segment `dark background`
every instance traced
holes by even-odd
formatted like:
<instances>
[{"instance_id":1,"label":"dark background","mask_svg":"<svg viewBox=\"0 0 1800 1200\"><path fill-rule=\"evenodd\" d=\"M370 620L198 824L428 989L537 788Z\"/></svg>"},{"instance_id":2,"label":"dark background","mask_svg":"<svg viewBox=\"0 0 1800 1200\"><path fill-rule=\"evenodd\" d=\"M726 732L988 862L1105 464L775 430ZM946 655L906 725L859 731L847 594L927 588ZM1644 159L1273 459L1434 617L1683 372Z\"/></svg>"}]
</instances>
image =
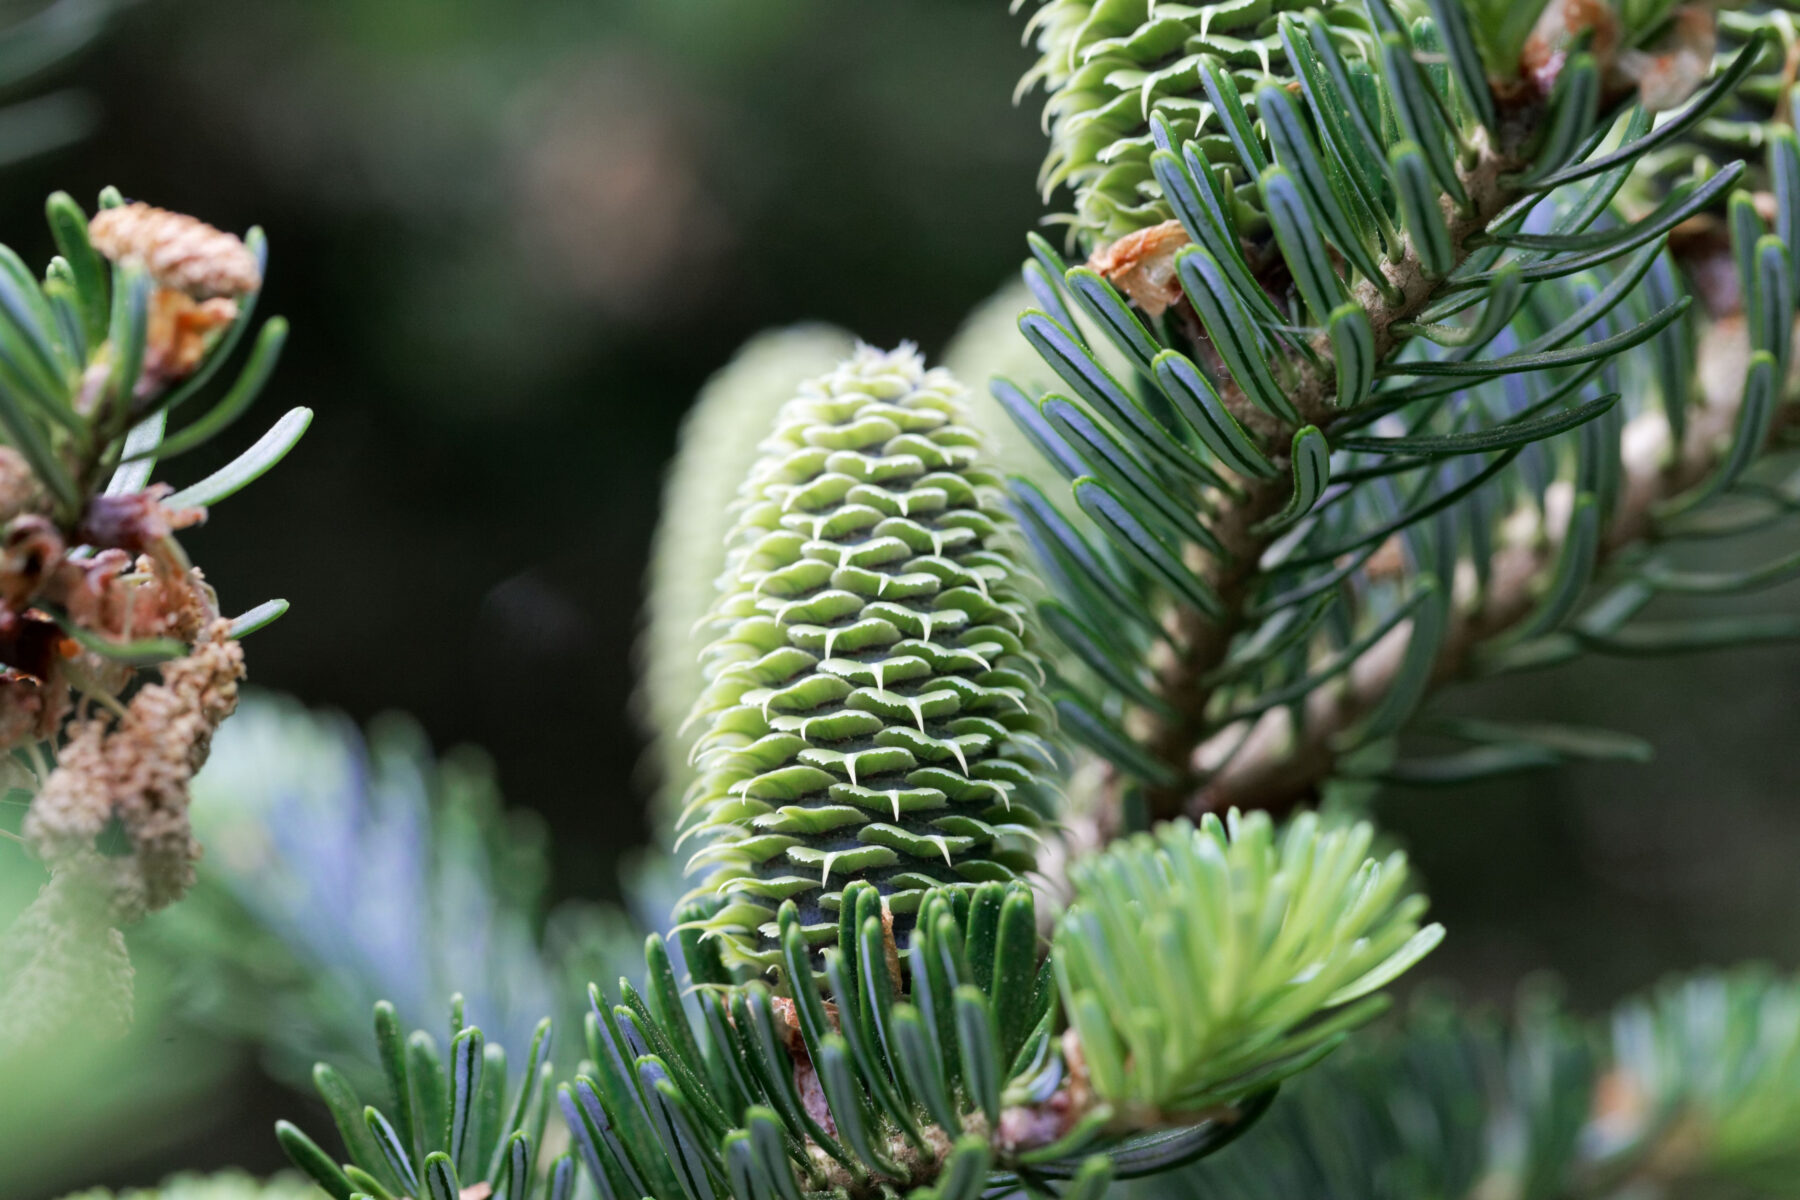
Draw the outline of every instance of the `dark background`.
<instances>
[{"instance_id":1,"label":"dark background","mask_svg":"<svg viewBox=\"0 0 1800 1200\"><path fill-rule=\"evenodd\" d=\"M93 93L102 122L81 144L0 176L0 234L35 264L49 254L41 198L64 187L90 207L101 185L235 229L261 223L272 243L264 312L287 314L294 328L279 374L246 424L180 468L176 482L198 477L296 403L317 410L312 432L288 460L184 540L234 611L278 595L294 610L249 644L253 681L365 717L392 707L416 713L439 745L475 741L493 753L510 800L550 821L559 894L612 898L618 857L648 837L629 698L643 564L677 422L696 389L749 333L807 317L829 320L883 345L907 336L938 352L967 310L1012 274L1039 215L1037 96L1014 108L1009 95L1031 58L1002 0L646 0L636 3L404 0L143 0L63 78ZM1423 972L1502 1002L1530 971L1557 971L1580 1006L1597 1007L1673 968L1760 956L1791 965L1800 955L1798 652L1786 647L1674 662L1598 662L1459 694L1453 708L1609 725L1657 738L1653 766L1591 766L1462 790L1391 795L1378 810L1415 856L1451 938ZM204 1134L173 1151L68 1182L149 1182L177 1166L280 1165L268 1124L296 1101L247 1069ZM1794 587L1747 603L1800 610ZM1762 540L1760 558L1793 545L1793 533Z\"/></svg>"}]
</instances>

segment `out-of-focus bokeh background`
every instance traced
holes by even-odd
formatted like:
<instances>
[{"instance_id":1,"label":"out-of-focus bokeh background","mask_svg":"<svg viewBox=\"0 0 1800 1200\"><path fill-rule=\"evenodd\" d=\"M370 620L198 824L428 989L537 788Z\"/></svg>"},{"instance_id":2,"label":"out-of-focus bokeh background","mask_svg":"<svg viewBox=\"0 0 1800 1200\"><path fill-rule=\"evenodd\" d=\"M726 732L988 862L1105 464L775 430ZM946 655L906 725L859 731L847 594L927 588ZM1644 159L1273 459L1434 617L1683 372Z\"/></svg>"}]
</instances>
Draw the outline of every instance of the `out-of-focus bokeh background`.
<instances>
[{"instance_id":1,"label":"out-of-focus bokeh background","mask_svg":"<svg viewBox=\"0 0 1800 1200\"><path fill-rule=\"evenodd\" d=\"M485 747L509 806L536 811L548 828L554 897L617 898L620 863L650 837L640 735L629 714L642 573L676 426L698 387L761 327L822 318L884 345L907 337L938 353L970 309L1011 277L1039 216L1037 100L1010 101L1030 56L1001 0L142 0L116 9L99 39L52 81L85 92L92 129L67 146L0 171L0 237L37 265L50 253L40 206L59 187L90 204L101 185L238 230L261 223L272 241L264 312L287 314L295 331L261 417L304 403L318 414L299 450L187 541L232 609L286 595L293 612L249 645L253 682L365 720L388 709L412 713L431 744ZM1466 789L1385 796L1377 810L1418 861L1450 939L1424 973L1502 1002L1531 971L1557 972L1577 1006L1596 1007L1672 968L1753 958L1800 962L1799 649L1775 648L1669 662L1601 661L1456 695L1454 709L1601 724L1656 738L1653 764L1593 766ZM267 1076L253 1055L205 1045L149 1005L136 1038L191 1081L182 1100L91 1120L71 1102L61 1150L17 1198L31 1200L86 1183L149 1183L176 1167L280 1166L271 1120L320 1113ZM1800 610L1792 586L1743 603ZM145 993L181 995L180 961ZM0 5L0 20L43 5Z\"/></svg>"}]
</instances>

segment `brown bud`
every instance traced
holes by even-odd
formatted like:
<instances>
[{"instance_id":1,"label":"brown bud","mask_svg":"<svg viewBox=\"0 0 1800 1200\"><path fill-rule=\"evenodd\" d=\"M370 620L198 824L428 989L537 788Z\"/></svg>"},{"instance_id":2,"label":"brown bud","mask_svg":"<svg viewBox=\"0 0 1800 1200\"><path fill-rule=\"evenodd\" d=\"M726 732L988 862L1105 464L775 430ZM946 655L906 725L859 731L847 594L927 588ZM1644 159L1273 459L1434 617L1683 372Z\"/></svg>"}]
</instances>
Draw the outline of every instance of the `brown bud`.
<instances>
[{"instance_id":1,"label":"brown bud","mask_svg":"<svg viewBox=\"0 0 1800 1200\"><path fill-rule=\"evenodd\" d=\"M1150 317L1158 316L1182 297L1181 286L1176 276L1175 255L1191 241L1179 221L1171 220L1125 236L1094 253L1087 266L1108 280Z\"/></svg>"},{"instance_id":2,"label":"brown bud","mask_svg":"<svg viewBox=\"0 0 1800 1200\"><path fill-rule=\"evenodd\" d=\"M257 290L261 284L260 272L254 256L240 239L195 218L138 202L100 211L89 224L90 238L97 251L113 262L137 261L143 264L157 284L200 301L213 297L233 297Z\"/></svg>"},{"instance_id":3,"label":"brown bud","mask_svg":"<svg viewBox=\"0 0 1800 1200\"><path fill-rule=\"evenodd\" d=\"M220 296L198 302L187 293L160 287L152 297L147 329L145 360L136 392L141 396L157 394L166 385L186 378L199 366L212 342L213 335L230 325L239 316L236 300Z\"/></svg>"}]
</instances>

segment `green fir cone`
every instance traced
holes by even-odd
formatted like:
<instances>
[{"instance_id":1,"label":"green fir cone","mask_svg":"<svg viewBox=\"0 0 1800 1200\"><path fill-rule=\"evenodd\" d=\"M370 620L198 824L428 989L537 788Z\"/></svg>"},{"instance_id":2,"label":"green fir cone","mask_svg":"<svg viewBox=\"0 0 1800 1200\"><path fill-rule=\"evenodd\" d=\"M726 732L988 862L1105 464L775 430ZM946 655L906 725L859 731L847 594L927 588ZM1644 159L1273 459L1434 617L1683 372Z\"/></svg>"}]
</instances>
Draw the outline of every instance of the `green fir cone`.
<instances>
[{"instance_id":1,"label":"green fir cone","mask_svg":"<svg viewBox=\"0 0 1800 1200\"><path fill-rule=\"evenodd\" d=\"M694 845L688 870L707 872L699 893L717 896L718 908L706 923L732 962L774 966L776 908L791 899L814 946L836 936L843 887L857 879L876 886L903 936L926 888L1012 879L1032 867L1034 831L1046 811L1057 761L1044 737L1051 725L1028 607L1014 592L1019 568L1001 536L1008 525L953 377L905 345L890 353L863 346L831 373L809 382L784 406L739 496L703 665L708 683L689 720L701 726L694 753L698 774L682 817L682 842Z\"/></svg>"},{"instance_id":2,"label":"green fir cone","mask_svg":"<svg viewBox=\"0 0 1800 1200\"><path fill-rule=\"evenodd\" d=\"M1247 167L1210 95L1209 81L1230 104L1234 96L1251 122L1255 120L1255 85L1270 75L1292 78L1278 26L1278 14L1318 7L1352 61L1360 59L1353 30L1369 43L1367 12L1360 3L1307 4L1302 0L1259 0L1190 5L1158 4L1148 0L1042 0L1026 27L1041 57L1019 83L1020 96L1042 82L1046 95L1042 121L1051 145L1038 177L1046 202L1060 185L1073 192L1074 212L1058 218L1072 224L1087 249L1174 218L1150 165L1156 146L1150 118L1154 112L1169 122L1176 146L1194 138L1237 198L1240 221L1256 221L1255 166ZM1209 67L1217 70L1215 82L1206 78Z\"/></svg>"}]
</instances>

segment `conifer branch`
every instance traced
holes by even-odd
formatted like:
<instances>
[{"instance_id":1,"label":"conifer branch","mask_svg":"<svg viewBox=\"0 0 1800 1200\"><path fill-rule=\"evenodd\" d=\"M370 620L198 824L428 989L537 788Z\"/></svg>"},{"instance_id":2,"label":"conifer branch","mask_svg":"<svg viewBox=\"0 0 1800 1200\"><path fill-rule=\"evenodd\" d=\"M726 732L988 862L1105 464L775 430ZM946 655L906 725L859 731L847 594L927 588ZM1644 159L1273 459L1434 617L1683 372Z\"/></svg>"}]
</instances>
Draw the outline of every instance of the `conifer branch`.
<instances>
[{"instance_id":1,"label":"conifer branch","mask_svg":"<svg viewBox=\"0 0 1800 1200\"><path fill-rule=\"evenodd\" d=\"M1345 675L1342 687L1318 689L1307 697L1305 719L1297 731L1286 709L1263 713L1252 730L1231 729L1212 735L1223 741L1245 740L1230 761L1184 802L1193 815L1235 807L1283 812L1315 797L1318 786L1340 768L1339 737L1369 713L1392 688L1412 630L1410 625L1398 628ZM1660 411L1643 412L1628 425L1622 442L1638 452L1626 458L1621 504L1601 542L1601 567L1656 541L1655 512L1698 486L1714 471L1739 415L1741 394L1734 388L1708 396L1706 406L1690 419L1678 454L1671 454L1668 421ZM1476 608L1454 608L1430 674L1431 686L1440 686L1475 672L1481 646L1514 628L1533 610L1543 583L1554 568L1567 531L1566 505L1557 524L1545 519L1535 537L1499 548L1491 558L1489 586ZM1800 395L1791 386L1785 403L1776 415L1771 442L1800 417ZM1747 343L1736 337L1737 345L1716 347L1721 356L1747 358ZM1605 640L1596 636L1584 640L1591 645ZM1583 642L1580 630L1569 636Z\"/></svg>"},{"instance_id":2,"label":"conifer branch","mask_svg":"<svg viewBox=\"0 0 1800 1200\"><path fill-rule=\"evenodd\" d=\"M996 382L995 397L1072 486L1081 517L1060 516L1034 483L1017 485L1023 526L1057 593L1058 705L1066 729L1111 766L1088 839L1105 842L1137 796L1151 820L1251 805L1285 812L1337 772L1372 774L1432 684L1524 658L1647 641L1643 629L1618 630L1656 590L1643 584L1605 630L1567 625L1600 566L1649 552L1669 519L1756 481L1747 473L1782 423L1797 286L1789 241L1800 224L1800 146L1789 129L1763 126L1765 192L1742 191L1746 162L1666 178L1683 147L1756 122L1754 105L1789 85L1770 71L1770 23L1752 14L1725 26L1730 44L1713 65L1712 20L1548 4L1528 38L1504 15L1380 0L1264 20L1224 9L1102 10L1082 0L1047 0L1034 17L1052 146L1045 181L1074 187L1073 227L1092 257L1072 271L1041 241L1024 273L1036 304L1019 326L1075 400ZM1698 224L1715 247L1713 268L1684 279L1665 237ZM1551 754L1521 741L1485 762L1540 766ZM1731 316L1689 321L1690 289ZM1707 387L1694 388L1697 326ZM1737 294L1719 305L1718 278Z\"/></svg>"},{"instance_id":3,"label":"conifer branch","mask_svg":"<svg viewBox=\"0 0 1800 1200\"><path fill-rule=\"evenodd\" d=\"M266 246L259 230L242 239L191 217L123 199L109 187L92 219L63 192L50 196L45 213L59 253L39 278L12 250L0 246L0 757L30 804L17 836L52 875L43 901L60 919L23 918L0 957L30 966L41 978L71 970L57 938L85 927L102 949L90 978L130 979L115 929L177 901L193 883L200 850L189 824L189 784L208 758L213 733L234 711L244 668L239 638L286 610L275 600L231 620L175 535L278 462L306 430L311 410L295 409L238 459L184 489L150 481L157 462L204 444L239 416L266 382L286 334L281 317L263 323L235 384L167 438L172 410L199 396L242 339L261 289ZM38 1017L56 1016L65 1006L43 996Z\"/></svg>"},{"instance_id":4,"label":"conifer branch","mask_svg":"<svg viewBox=\"0 0 1800 1200\"><path fill-rule=\"evenodd\" d=\"M1216 620L1191 607L1173 611L1175 649L1158 671L1158 693L1175 715L1159 722L1151 713L1145 740L1148 751L1168 768L1175 782L1147 790L1152 817L1163 819L1182 813L1222 812L1238 802L1222 795L1214 802L1216 779L1197 793L1193 785L1195 755L1212 735L1206 718L1212 690L1206 683L1244 627L1250 585L1257 577L1258 563L1279 535L1257 530L1286 505L1293 491L1293 475L1284 468L1270 478L1245 480L1242 498L1226 502L1213 526L1224 552L1214 554L1195 548L1195 565L1221 598L1226 615ZM1469 212L1460 215L1447 196L1441 202L1458 266L1468 258L1467 242L1520 196L1505 178L1524 162L1517 149L1534 133L1533 113L1520 113L1507 123L1497 147L1482 129L1473 133L1475 164L1458 174L1470 201ZM1328 435L1335 421L1348 412L1333 405L1336 386L1328 336L1313 339L1318 361L1297 363L1298 381L1292 397L1301 419L1285 423L1256 408L1235 378L1221 379L1220 396L1235 417L1267 447L1287 447L1300 427L1310 423ZM1395 327L1412 318L1439 294L1439 283L1424 272L1417 245L1408 244L1401 258L1383 266L1392 294L1363 279L1353 292L1354 299L1370 316L1377 359L1385 359L1398 345ZM1284 458L1270 455L1277 468L1289 465ZM1323 775L1311 778L1296 792L1303 792Z\"/></svg>"}]
</instances>

